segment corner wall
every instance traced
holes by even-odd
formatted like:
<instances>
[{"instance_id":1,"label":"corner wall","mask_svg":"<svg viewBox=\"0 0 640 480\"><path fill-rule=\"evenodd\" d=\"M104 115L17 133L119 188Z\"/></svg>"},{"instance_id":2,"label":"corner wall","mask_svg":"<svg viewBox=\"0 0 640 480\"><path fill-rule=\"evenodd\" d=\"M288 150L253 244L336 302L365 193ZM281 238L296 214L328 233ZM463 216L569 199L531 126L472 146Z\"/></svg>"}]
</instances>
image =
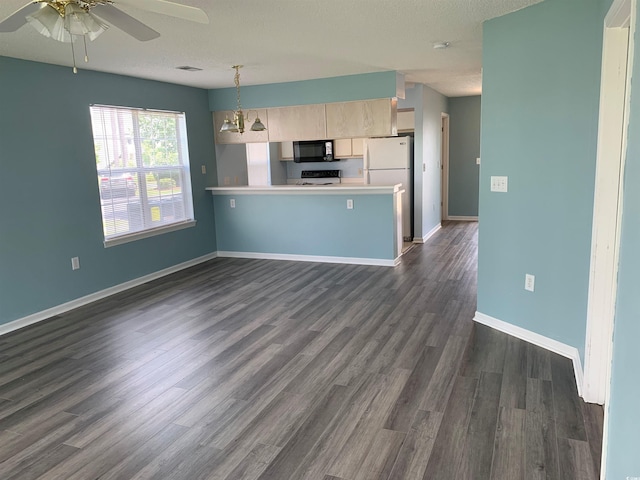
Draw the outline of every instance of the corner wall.
<instances>
[{"instance_id":1,"label":"corner wall","mask_svg":"<svg viewBox=\"0 0 640 480\"><path fill-rule=\"evenodd\" d=\"M0 325L216 251L212 198L205 188L216 183L212 117L207 105L207 91L198 89L83 70L74 75L70 68L0 57L2 84L0 91L0 291ZM196 226L189 228L109 248L103 246L103 234L93 140L89 110L90 104L101 104L182 111L186 114ZM80 270L72 271L70 260L74 255L80 258ZM208 174L201 175L201 165L206 165Z\"/></svg>"},{"instance_id":2,"label":"corner wall","mask_svg":"<svg viewBox=\"0 0 640 480\"><path fill-rule=\"evenodd\" d=\"M483 80L481 149L478 293L478 311L485 314L576 348L584 355L592 221L603 23L602 4L597 0L574 1L547 0L528 8L484 23L483 40ZM490 193L490 179L493 175L508 176L508 193ZM535 293L523 290L525 273L536 275Z\"/></svg>"},{"instance_id":3,"label":"corner wall","mask_svg":"<svg viewBox=\"0 0 640 480\"><path fill-rule=\"evenodd\" d=\"M442 122L440 114L448 112L447 97L422 84L416 84L411 88L406 89L406 99L398 99L398 108L414 108L414 207L414 239L422 239L441 223L441 150L442 146L441 135Z\"/></svg>"}]
</instances>

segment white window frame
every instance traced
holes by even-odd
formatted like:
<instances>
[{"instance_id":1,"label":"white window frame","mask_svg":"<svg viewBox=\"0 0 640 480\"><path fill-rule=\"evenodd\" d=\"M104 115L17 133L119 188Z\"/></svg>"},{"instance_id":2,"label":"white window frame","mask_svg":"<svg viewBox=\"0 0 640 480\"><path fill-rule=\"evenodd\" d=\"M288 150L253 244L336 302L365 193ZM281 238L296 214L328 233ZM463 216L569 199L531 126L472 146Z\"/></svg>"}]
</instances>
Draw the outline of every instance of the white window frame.
<instances>
[{"instance_id":1,"label":"white window frame","mask_svg":"<svg viewBox=\"0 0 640 480\"><path fill-rule=\"evenodd\" d=\"M135 167L126 167L113 170L109 167L100 169L96 160L96 177L117 175L119 171L130 172L137 177L137 192L139 196L135 198L135 202L140 204L140 220L143 225L143 229L110 235L105 234L105 215L102 210L104 206L102 192L100 192L101 202L101 218L103 227L104 243L105 248L190 227L197 225L194 216L186 124L186 116L184 112L166 111L108 105L90 105L92 111L98 109L124 110L131 113L133 122L133 155L135 162ZM152 113L156 112L161 115L171 114L177 117L176 131L178 142L177 150L179 161L179 165L155 166L144 166L139 129L138 116L139 112ZM164 171L180 170L181 180L180 196L184 207L184 217L175 221L154 226L151 212L152 202L155 198L149 198L147 194L147 174ZM103 125L101 135L97 133L92 114L92 123L94 146L100 140L103 145L107 143L104 136L107 132ZM127 193L126 201L120 203L126 204L128 209L131 201ZM110 191L109 198L113 201L114 193ZM118 139L119 143L125 139Z\"/></svg>"}]
</instances>

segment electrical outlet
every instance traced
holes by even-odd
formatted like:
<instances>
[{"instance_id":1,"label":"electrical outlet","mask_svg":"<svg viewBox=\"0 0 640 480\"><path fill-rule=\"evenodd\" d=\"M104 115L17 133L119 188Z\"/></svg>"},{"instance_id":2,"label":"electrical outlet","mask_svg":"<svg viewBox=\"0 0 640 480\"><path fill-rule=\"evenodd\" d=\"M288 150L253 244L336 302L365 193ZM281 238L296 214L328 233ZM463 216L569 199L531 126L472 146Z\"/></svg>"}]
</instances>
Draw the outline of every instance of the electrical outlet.
<instances>
[{"instance_id":1,"label":"electrical outlet","mask_svg":"<svg viewBox=\"0 0 640 480\"><path fill-rule=\"evenodd\" d=\"M77 270L80 268L79 257L74 257L71 259L72 269L73 270Z\"/></svg>"},{"instance_id":2,"label":"electrical outlet","mask_svg":"<svg viewBox=\"0 0 640 480\"><path fill-rule=\"evenodd\" d=\"M235 176L235 185L238 185L239 183L239 177L237 176Z\"/></svg>"},{"instance_id":3,"label":"electrical outlet","mask_svg":"<svg viewBox=\"0 0 640 480\"><path fill-rule=\"evenodd\" d=\"M525 277L525 290L532 292L534 292L535 286L535 276L530 274L526 274Z\"/></svg>"},{"instance_id":4,"label":"electrical outlet","mask_svg":"<svg viewBox=\"0 0 640 480\"><path fill-rule=\"evenodd\" d=\"M425 172L426 172L426 163L423 163L422 166L422 171Z\"/></svg>"},{"instance_id":5,"label":"electrical outlet","mask_svg":"<svg viewBox=\"0 0 640 480\"><path fill-rule=\"evenodd\" d=\"M235 208L236 206L236 204L235 199L230 199L230 208Z\"/></svg>"},{"instance_id":6,"label":"electrical outlet","mask_svg":"<svg viewBox=\"0 0 640 480\"><path fill-rule=\"evenodd\" d=\"M201 169L202 174L206 174L206 167L207 166L203 165L202 164Z\"/></svg>"},{"instance_id":7,"label":"electrical outlet","mask_svg":"<svg viewBox=\"0 0 640 480\"><path fill-rule=\"evenodd\" d=\"M491 191L494 192L503 192L503 193L508 191L508 176L491 176Z\"/></svg>"},{"instance_id":8,"label":"electrical outlet","mask_svg":"<svg viewBox=\"0 0 640 480\"><path fill-rule=\"evenodd\" d=\"M230 177L224 177L224 185L230 185Z\"/></svg>"},{"instance_id":9,"label":"electrical outlet","mask_svg":"<svg viewBox=\"0 0 640 480\"><path fill-rule=\"evenodd\" d=\"M351 199L347 199L347 209L353 209L354 207L353 200Z\"/></svg>"},{"instance_id":10,"label":"electrical outlet","mask_svg":"<svg viewBox=\"0 0 640 480\"><path fill-rule=\"evenodd\" d=\"M476 164L479 165L480 165L481 161L480 157L479 157L477 158L476 159Z\"/></svg>"},{"instance_id":11,"label":"electrical outlet","mask_svg":"<svg viewBox=\"0 0 640 480\"><path fill-rule=\"evenodd\" d=\"M361 176L363 175L363 170L364 169L360 168L358 170L358 175Z\"/></svg>"}]
</instances>

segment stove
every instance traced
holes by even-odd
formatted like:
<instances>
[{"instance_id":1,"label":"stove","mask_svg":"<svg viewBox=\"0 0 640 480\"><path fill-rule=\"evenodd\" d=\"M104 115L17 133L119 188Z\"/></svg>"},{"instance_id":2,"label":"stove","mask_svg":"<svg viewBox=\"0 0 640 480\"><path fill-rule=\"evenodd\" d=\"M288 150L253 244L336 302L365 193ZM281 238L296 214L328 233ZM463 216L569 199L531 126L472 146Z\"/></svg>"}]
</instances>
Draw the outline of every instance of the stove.
<instances>
[{"instance_id":1,"label":"stove","mask_svg":"<svg viewBox=\"0 0 640 480\"><path fill-rule=\"evenodd\" d=\"M301 180L299 184L304 185L323 185L340 184L340 170L314 170L310 171L301 171Z\"/></svg>"}]
</instances>

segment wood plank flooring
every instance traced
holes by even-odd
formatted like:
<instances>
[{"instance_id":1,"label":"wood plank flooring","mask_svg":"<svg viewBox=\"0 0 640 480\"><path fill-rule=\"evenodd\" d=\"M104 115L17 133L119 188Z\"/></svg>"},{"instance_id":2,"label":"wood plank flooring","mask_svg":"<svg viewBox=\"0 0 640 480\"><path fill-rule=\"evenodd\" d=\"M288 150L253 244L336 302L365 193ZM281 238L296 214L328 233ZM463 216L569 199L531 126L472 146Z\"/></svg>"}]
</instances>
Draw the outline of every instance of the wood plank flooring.
<instances>
[{"instance_id":1,"label":"wood plank flooring","mask_svg":"<svg viewBox=\"0 0 640 480\"><path fill-rule=\"evenodd\" d=\"M570 361L472 322L476 304L477 224L449 223L426 244L413 247L397 268L235 259L217 259L0 337L0 479L13 479L356 480L519 479L598 479L602 430L602 409L578 399Z\"/></svg>"}]
</instances>

